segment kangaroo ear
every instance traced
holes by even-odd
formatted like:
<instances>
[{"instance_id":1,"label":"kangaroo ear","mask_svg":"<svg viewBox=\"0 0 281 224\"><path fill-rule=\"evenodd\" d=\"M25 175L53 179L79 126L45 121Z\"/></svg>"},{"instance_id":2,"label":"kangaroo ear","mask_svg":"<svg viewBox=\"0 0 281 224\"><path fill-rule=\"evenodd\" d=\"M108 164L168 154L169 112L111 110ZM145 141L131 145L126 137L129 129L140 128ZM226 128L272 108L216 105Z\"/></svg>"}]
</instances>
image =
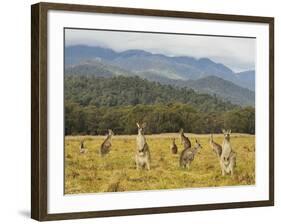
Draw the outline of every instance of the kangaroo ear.
<instances>
[{"instance_id":1,"label":"kangaroo ear","mask_svg":"<svg viewBox=\"0 0 281 224\"><path fill-rule=\"evenodd\" d=\"M139 129L140 127L140 126L138 122L136 124Z\"/></svg>"},{"instance_id":2,"label":"kangaroo ear","mask_svg":"<svg viewBox=\"0 0 281 224\"><path fill-rule=\"evenodd\" d=\"M142 125L142 128L145 128L146 127L146 123L145 121Z\"/></svg>"},{"instance_id":3,"label":"kangaroo ear","mask_svg":"<svg viewBox=\"0 0 281 224\"><path fill-rule=\"evenodd\" d=\"M225 129L222 129L222 133L226 134L224 133L226 132Z\"/></svg>"},{"instance_id":4,"label":"kangaroo ear","mask_svg":"<svg viewBox=\"0 0 281 224\"><path fill-rule=\"evenodd\" d=\"M230 130L229 128L228 133L231 134L231 129Z\"/></svg>"}]
</instances>

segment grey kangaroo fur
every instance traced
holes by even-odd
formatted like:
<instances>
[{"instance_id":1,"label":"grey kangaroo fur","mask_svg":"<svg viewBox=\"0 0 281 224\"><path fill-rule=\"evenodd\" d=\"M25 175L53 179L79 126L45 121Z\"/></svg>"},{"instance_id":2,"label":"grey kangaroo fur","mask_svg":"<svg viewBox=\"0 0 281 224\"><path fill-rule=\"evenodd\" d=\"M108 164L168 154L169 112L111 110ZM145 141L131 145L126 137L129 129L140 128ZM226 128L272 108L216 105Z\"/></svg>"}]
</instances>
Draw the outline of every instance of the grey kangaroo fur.
<instances>
[{"instance_id":1,"label":"grey kangaroo fur","mask_svg":"<svg viewBox=\"0 0 281 224\"><path fill-rule=\"evenodd\" d=\"M178 150L177 146L175 142L175 138L172 138L172 145L171 143L170 149L173 154L177 154Z\"/></svg>"},{"instance_id":2,"label":"grey kangaroo fur","mask_svg":"<svg viewBox=\"0 0 281 224\"><path fill-rule=\"evenodd\" d=\"M179 131L181 143L184 145L184 150L190 148L191 148L191 143L188 137L184 135L184 130L182 129L180 129L180 133Z\"/></svg>"},{"instance_id":3,"label":"grey kangaroo fur","mask_svg":"<svg viewBox=\"0 0 281 224\"><path fill-rule=\"evenodd\" d=\"M194 148L191 149L189 148L184 149L181 154L180 157L179 163L180 167L185 168L187 167L189 169L191 164L199 150L200 149L202 149L202 147L197 139L196 138L196 142Z\"/></svg>"},{"instance_id":4,"label":"grey kangaroo fur","mask_svg":"<svg viewBox=\"0 0 281 224\"><path fill-rule=\"evenodd\" d=\"M209 143L212 149L215 153L218 158L220 159L222 152L222 146L219 144L215 142L214 142L213 138L213 134L211 134L210 138Z\"/></svg>"},{"instance_id":5,"label":"grey kangaroo fur","mask_svg":"<svg viewBox=\"0 0 281 224\"><path fill-rule=\"evenodd\" d=\"M110 128L108 131L108 134L106 138L102 144L101 143L100 151L100 155L103 156L109 153L112 145L111 141L112 137L114 134L112 130Z\"/></svg>"},{"instance_id":6,"label":"grey kangaroo fur","mask_svg":"<svg viewBox=\"0 0 281 224\"><path fill-rule=\"evenodd\" d=\"M136 152L135 157L136 167L138 171L141 167L142 168L146 167L147 170L150 170L150 159L151 161L149 147L146 141L146 139L144 135L144 129L146 125L146 123L144 123L141 125L138 124L140 123L136 123L136 124L138 128L138 134L136 140Z\"/></svg>"},{"instance_id":7,"label":"grey kangaroo fur","mask_svg":"<svg viewBox=\"0 0 281 224\"><path fill-rule=\"evenodd\" d=\"M221 171L223 176L224 176L226 172L228 174L229 172L232 176L234 173L234 169L236 165L236 154L237 153L233 152L232 147L230 142L230 138L231 130L227 130L222 129L222 131L224 135L224 139L222 145L222 151L220 159Z\"/></svg>"}]
</instances>

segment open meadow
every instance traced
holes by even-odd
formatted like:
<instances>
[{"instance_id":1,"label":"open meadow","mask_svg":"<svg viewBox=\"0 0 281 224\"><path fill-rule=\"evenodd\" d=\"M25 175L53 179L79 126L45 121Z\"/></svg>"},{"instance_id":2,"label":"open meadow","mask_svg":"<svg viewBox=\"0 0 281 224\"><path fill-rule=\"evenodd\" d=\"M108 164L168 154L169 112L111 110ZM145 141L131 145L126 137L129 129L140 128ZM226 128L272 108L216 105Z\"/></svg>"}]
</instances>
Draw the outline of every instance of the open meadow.
<instances>
[{"instance_id":1,"label":"open meadow","mask_svg":"<svg viewBox=\"0 0 281 224\"><path fill-rule=\"evenodd\" d=\"M199 140L203 148L199 151L191 165L190 170L184 169L179 167L179 157L183 147L181 144L177 133L171 134L147 135L146 138L150 149L151 157L151 170L136 170L135 159L136 139L136 135L113 136L111 152L102 158L99 153L99 148L105 137L103 136L65 136L65 194L93 193L100 192L114 192L129 191L152 190L203 187L228 186L239 185L255 185L255 136L246 134L231 134L231 142L233 149L237 154L237 163L234 176L227 175L222 177L220 168L219 161L209 144L209 135L200 135L188 134L193 147L195 140L195 136ZM171 137L175 137L179 152L175 155L170 152ZM85 146L87 150L83 155L79 151L79 144L83 138ZM221 144L223 140L223 134L214 135L214 141Z\"/></svg>"}]
</instances>

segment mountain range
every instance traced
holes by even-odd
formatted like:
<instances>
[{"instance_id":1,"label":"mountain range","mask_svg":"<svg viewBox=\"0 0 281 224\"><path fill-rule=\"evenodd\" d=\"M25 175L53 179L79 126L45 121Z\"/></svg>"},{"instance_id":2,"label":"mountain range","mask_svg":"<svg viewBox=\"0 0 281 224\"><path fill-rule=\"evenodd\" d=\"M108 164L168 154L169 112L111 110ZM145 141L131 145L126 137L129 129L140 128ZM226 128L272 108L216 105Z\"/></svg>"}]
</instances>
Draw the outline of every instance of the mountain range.
<instances>
[{"instance_id":1,"label":"mountain range","mask_svg":"<svg viewBox=\"0 0 281 224\"><path fill-rule=\"evenodd\" d=\"M176 57L172 57L161 54L155 54L142 50L129 50L121 52L117 52L111 49L98 47L79 45L69 46L65 48L65 70L66 74L73 74L92 75L104 77L125 76L138 76L145 79L158 82L162 84L191 88L199 92L215 95L227 101L240 105L245 106L249 105L254 106L255 102L255 95L254 91L255 85L255 71L252 70L239 73L236 73L226 66L220 63L217 63L208 58L203 58L197 59L193 57L184 56Z\"/></svg>"}]
</instances>

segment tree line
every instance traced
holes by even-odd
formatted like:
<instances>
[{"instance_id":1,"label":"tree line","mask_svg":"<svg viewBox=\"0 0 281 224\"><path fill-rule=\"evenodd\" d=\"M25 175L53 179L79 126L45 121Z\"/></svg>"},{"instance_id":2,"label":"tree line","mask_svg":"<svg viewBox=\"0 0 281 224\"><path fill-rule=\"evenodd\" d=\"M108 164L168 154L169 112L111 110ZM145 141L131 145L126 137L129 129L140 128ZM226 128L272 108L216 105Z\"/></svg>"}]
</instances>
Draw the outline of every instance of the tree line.
<instances>
[{"instance_id":1,"label":"tree line","mask_svg":"<svg viewBox=\"0 0 281 224\"><path fill-rule=\"evenodd\" d=\"M102 135L106 133L108 128L113 129L116 134L137 134L136 122L147 122L146 132L147 134L178 132L181 127L187 132L198 133L220 133L222 128L227 128L232 129L233 132L248 133L255 134L255 113L254 108L250 107L243 108L239 108L224 112L198 112L191 106L179 103L171 104L140 105L132 106L106 107L86 106L82 106L76 103L65 101L65 135L72 135L83 134L92 135Z\"/></svg>"}]
</instances>

